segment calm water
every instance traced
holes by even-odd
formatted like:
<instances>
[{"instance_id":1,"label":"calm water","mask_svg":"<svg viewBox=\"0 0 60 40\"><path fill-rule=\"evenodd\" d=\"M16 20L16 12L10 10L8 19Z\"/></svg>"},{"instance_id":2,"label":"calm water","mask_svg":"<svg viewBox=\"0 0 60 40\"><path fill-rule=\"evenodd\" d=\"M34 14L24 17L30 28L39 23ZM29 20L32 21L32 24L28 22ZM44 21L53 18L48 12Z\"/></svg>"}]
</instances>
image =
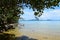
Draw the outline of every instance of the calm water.
<instances>
[{"instance_id":1,"label":"calm water","mask_svg":"<svg viewBox=\"0 0 60 40\"><path fill-rule=\"evenodd\" d=\"M23 29L20 29L21 31L26 32L34 32L38 33L51 34L56 35L60 35L60 21L21 21L20 23L25 25L21 28Z\"/></svg>"}]
</instances>

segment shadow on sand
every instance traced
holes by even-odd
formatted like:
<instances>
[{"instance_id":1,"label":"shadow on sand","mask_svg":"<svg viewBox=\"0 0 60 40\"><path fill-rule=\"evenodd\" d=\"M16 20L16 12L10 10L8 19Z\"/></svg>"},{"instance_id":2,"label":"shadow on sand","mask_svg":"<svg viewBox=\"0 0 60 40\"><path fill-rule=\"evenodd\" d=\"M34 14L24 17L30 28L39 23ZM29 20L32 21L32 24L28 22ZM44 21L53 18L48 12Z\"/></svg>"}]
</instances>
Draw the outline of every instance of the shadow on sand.
<instances>
[{"instance_id":1,"label":"shadow on sand","mask_svg":"<svg viewBox=\"0 0 60 40\"><path fill-rule=\"evenodd\" d=\"M16 35L12 34L0 33L0 40L36 40L38 39L30 38L27 36L16 37L14 36Z\"/></svg>"},{"instance_id":2,"label":"shadow on sand","mask_svg":"<svg viewBox=\"0 0 60 40\"><path fill-rule=\"evenodd\" d=\"M36 40L38 39L30 38L27 36L22 36L20 37L16 37L16 40Z\"/></svg>"}]
</instances>

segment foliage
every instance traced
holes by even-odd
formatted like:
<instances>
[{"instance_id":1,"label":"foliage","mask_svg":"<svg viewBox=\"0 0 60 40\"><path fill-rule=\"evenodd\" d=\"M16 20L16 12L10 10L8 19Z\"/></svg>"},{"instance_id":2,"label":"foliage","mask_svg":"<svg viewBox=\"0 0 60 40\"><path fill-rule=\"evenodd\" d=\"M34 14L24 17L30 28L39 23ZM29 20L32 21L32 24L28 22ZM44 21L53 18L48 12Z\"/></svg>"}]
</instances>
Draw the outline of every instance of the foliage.
<instances>
[{"instance_id":1,"label":"foliage","mask_svg":"<svg viewBox=\"0 0 60 40\"><path fill-rule=\"evenodd\" d=\"M9 34L3 33L1 34L0 35L0 40L15 40L15 35L13 34Z\"/></svg>"},{"instance_id":2,"label":"foliage","mask_svg":"<svg viewBox=\"0 0 60 40\"><path fill-rule=\"evenodd\" d=\"M59 4L60 0L0 0L0 30L7 29L5 28L6 26L4 25L10 24L17 23L20 16L20 15L24 13L23 10L24 7L28 7L34 9L32 10L36 12L34 14L35 16L39 14L39 16L41 16L44 9L47 8L48 9L49 8L53 8L53 10L55 6L59 6Z\"/></svg>"},{"instance_id":3,"label":"foliage","mask_svg":"<svg viewBox=\"0 0 60 40\"><path fill-rule=\"evenodd\" d=\"M39 11L34 13L36 13L40 14L41 11L43 14L43 11L46 7L47 9L50 8L54 9L55 6L59 6L59 4L60 0L20 0L20 3L22 1L26 6L27 7L32 8L34 12L35 11Z\"/></svg>"}]
</instances>

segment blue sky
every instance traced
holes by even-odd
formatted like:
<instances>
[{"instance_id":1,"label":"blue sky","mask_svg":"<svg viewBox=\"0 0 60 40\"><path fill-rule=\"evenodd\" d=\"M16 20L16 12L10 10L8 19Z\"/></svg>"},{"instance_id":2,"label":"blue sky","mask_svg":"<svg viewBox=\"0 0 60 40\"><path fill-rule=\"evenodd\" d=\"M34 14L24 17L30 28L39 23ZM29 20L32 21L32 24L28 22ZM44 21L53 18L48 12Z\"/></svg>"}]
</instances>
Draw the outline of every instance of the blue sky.
<instances>
[{"instance_id":1,"label":"blue sky","mask_svg":"<svg viewBox=\"0 0 60 40\"><path fill-rule=\"evenodd\" d=\"M44 20L50 19L55 20L60 20L60 7L55 7L55 9L45 9L44 12L40 18L39 16L39 19ZM20 16L22 17L26 20L35 19L34 12L32 9L25 8L24 10L24 14Z\"/></svg>"}]
</instances>

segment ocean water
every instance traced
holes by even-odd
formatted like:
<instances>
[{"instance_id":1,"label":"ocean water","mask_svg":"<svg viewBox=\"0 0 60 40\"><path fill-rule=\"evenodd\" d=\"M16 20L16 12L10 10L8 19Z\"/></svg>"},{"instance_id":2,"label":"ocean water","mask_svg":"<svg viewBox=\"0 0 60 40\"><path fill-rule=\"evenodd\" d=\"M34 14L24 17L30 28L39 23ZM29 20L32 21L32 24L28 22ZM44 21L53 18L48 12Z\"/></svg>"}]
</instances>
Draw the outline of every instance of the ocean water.
<instances>
[{"instance_id":1,"label":"ocean water","mask_svg":"<svg viewBox=\"0 0 60 40\"><path fill-rule=\"evenodd\" d=\"M21 31L26 32L33 32L38 33L51 34L56 35L60 35L60 21L21 21L18 23L24 24L22 28L21 30L20 28Z\"/></svg>"}]
</instances>

